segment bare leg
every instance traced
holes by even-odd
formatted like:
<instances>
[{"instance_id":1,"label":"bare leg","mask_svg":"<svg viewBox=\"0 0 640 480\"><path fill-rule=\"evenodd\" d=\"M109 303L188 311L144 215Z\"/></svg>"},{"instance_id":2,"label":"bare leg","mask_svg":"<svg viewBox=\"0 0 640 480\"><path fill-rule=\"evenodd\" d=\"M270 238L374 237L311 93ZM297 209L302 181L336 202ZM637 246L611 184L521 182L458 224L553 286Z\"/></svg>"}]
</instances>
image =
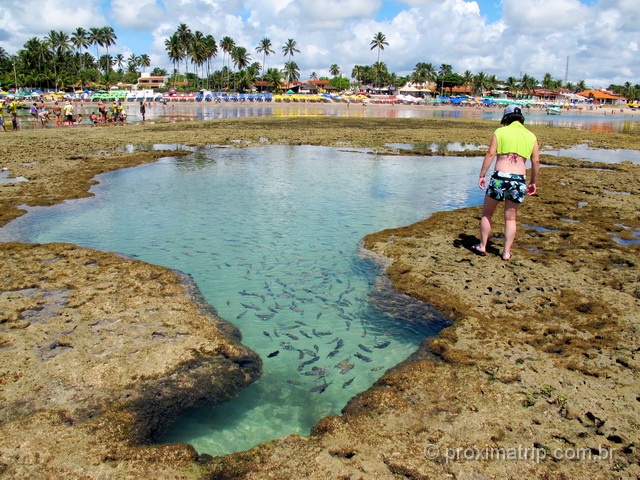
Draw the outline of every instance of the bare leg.
<instances>
[{"instance_id":1,"label":"bare leg","mask_svg":"<svg viewBox=\"0 0 640 480\"><path fill-rule=\"evenodd\" d=\"M485 195L481 222L480 227L481 239L479 249L481 252L485 252L491 231L492 223L492 217L494 213L497 206L500 202L492 198Z\"/></svg>"},{"instance_id":2,"label":"bare leg","mask_svg":"<svg viewBox=\"0 0 640 480\"><path fill-rule=\"evenodd\" d=\"M516 236L517 224L516 220L518 208L520 204L513 202L509 200L505 200L504 220L505 222L505 238L503 254L502 255L503 259L507 260L512 256L510 251Z\"/></svg>"}]
</instances>

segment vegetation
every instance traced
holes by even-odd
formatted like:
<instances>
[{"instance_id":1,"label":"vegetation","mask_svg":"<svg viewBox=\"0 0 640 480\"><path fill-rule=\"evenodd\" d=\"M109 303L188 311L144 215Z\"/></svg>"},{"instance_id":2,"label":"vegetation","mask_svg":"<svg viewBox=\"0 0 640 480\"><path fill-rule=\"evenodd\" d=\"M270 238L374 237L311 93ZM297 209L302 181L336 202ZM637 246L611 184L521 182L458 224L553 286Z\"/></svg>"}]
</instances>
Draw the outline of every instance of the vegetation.
<instances>
[{"instance_id":1,"label":"vegetation","mask_svg":"<svg viewBox=\"0 0 640 480\"><path fill-rule=\"evenodd\" d=\"M52 29L45 38L30 38L15 55L9 55L0 46L0 87L5 89L26 86L38 89L83 88L106 88L117 83L135 83L139 76L139 71L151 66L149 56L132 54L126 59L122 54L110 55L109 48L114 46L117 39L115 32L109 25L101 28L78 28L70 34ZM167 58L172 62L171 82L185 90L194 91L204 88L236 90L242 92L251 89L256 80L263 80L273 91L285 88L285 82L300 81L300 68L292 58L300 52L296 40L291 38L280 48L285 60L283 69L266 68L267 57L275 54L272 41L265 37L258 42L254 52L262 57L261 62L253 62L247 48L239 45L229 36L222 37L218 44L213 37L191 29L183 22L165 42ZM527 74L500 81L495 76L482 71L457 73L450 64L443 64L436 68L432 63L418 62L410 75L401 76L389 71L386 64L380 61L381 53L389 44L383 32L378 32L370 42L371 50L377 50L376 62L371 65L355 65L350 73L351 80L344 78L341 68L336 64L329 66L330 84L340 89L369 86L380 87L401 87L408 83L415 85L434 85L441 95L450 95L457 86L471 93L480 94L484 91L500 88L516 96L529 96L536 89L557 90L562 88L576 93L588 89L583 80L573 83L555 79L547 72L541 81ZM640 85L627 82L623 85L610 85L610 90L629 99L640 99ZM213 62L220 52L222 56L220 70L213 69ZM155 68L151 73L155 75L167 75L164 69ZM89 52L95 47L95 57ZM310 78L318 78L314 72Z\"/></svg>"}]
</instances>

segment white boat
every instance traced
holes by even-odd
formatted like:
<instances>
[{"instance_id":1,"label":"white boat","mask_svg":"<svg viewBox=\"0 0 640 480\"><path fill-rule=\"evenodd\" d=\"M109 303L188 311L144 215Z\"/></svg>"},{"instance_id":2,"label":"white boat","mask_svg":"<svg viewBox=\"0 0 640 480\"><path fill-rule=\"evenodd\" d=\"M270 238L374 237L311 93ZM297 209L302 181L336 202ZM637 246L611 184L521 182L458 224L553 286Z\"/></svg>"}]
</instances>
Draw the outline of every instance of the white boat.
<instances>
[{"instance_id":1,"label":"white boat","mask_svg":"<svg viewBox=\"0 0 640 480\"><path fill-rule=\"evenodd\" d=\"M561 113L561 107L551 106L546 109L546 113L549 115L560 115Z\"/></svg>"}]
</instances>

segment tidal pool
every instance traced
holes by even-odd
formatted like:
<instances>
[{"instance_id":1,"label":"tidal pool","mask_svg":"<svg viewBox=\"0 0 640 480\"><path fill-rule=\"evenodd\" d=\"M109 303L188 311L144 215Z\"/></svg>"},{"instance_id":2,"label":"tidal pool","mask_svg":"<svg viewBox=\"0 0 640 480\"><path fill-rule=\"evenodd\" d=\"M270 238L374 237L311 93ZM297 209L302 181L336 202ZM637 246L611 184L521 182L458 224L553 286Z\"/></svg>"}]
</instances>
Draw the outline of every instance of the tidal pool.
<instances>
[{"instance_id":1,"label":"tidal pool","mask_svg":"<svg viewBox=\"0 0 640 480\"><path fill-rule=\"evenodd\" d=\"M58 206L35 208L0 231L0 239L34 242L68 242L97 249L115 251L191 274L206 298L220 316L236 324L243 336L243 342L260 354L264 362L264 376L227 404L191 410L181 415L160 441L192 443L199 452L219 455L247 449L260 442L293 433L308 434L311 427L325 415L339 413L351 396L368 388L385 370L407 358L424 338L437 333L447 321L427 307L378 288L380 269L361 254L360 241L366 234L419 221L434 212L482 203L482 193L475 184L481 158L370 155L366 151L310 146L263 146L242 148L203 147L182 158L164 158L155 163L99 175L94 197L66 202Z\"/></svg>"}]
</instances>

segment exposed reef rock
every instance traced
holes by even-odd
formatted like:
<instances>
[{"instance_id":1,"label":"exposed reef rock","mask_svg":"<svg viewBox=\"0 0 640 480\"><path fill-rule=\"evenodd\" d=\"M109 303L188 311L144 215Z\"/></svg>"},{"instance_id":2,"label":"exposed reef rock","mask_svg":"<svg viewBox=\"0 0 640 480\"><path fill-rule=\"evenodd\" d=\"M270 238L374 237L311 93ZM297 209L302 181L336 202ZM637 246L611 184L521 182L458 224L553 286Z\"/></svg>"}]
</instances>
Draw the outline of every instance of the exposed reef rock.
<instances>
[{"instance_id":1,"label":"exposed reef rock","mask_svg":"<svg viewBox=\"0 0 640 480\"><path fill-rule=\"evenodd\" d=\"M564 167L543 169L539 196L527 199L519 214L520 228L511 262L500 261L500 227L486 257L477 257L468 249L477 239L479 207L435 214L424 222L367 236L366 247L390 259L389 276L398 291L436 307L455 322L401 365L388 372L371 389L353 398L341 414L320 420L308 437L293 435L261 444L246 452L211 459L186 445L147 445L182 408L231 397L260 375L260 360L234 340L233 328L220 322L189 295L176 274L167 269L69 245L0 244L0 478L105 479L195 478L216 479L485 479L490 478L623 479L640 477L638 445L640 426L638 313L640 300L639 244L640 214L640 167L593 165L556 157L544 160ZM0 185L0 225L21 214L21 205L47 205L85 196L95 174L155 160L162 152L117 153L116 147L129 143L228 144L237 139L246 142L367 146L391 153L383 144L452 141L483 145L496 122L430 119L292 118L288 119L244 119L108 129L47 129L6 135L0 145L1 165L30 181ZM589 141L594 148L638 148L637 135L600 133L548 127L533 127L546 146L561 147Z\"/></svg>"},{"instance_id":2,"label":"exposed reef rock","mask_svg":"<svg viewBox=\"0 0 640 480\"><path fill-rule=\"evenodd\" d=\"M137 478L155 478L157 469L166 469L182 479L197 470L197 454L190 445L144 446L157 437L177 414L190 407L227 401L260 376L261 362L257 355L239 343L239 335L233 326L200 307L189 293L197 289L186 277L162 267L68 244L31 245L14 243L4 244L0 254L2 273L0 280L0 380L1 392L0 421L0 471L13 478L125 478L134 472Z\"/></svg>"}]
</instances>

